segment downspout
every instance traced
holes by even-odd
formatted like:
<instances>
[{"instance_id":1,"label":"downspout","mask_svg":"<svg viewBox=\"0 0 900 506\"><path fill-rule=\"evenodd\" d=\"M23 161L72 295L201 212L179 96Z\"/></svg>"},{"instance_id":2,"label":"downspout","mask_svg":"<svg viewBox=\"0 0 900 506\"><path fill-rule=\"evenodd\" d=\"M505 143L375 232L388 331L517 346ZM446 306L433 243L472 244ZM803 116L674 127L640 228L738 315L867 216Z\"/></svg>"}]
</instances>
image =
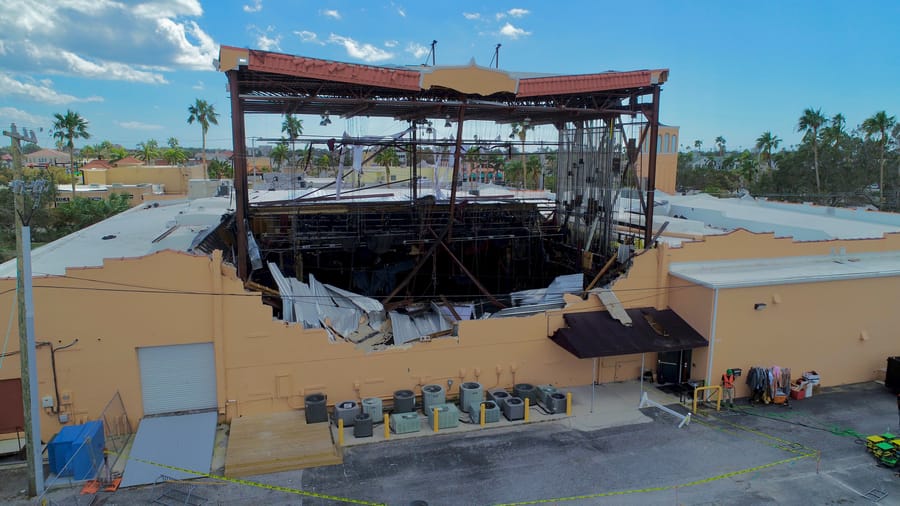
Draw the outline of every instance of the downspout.
<instances>
[{"instance_id":1,"label":"downspout","mask_svg":"<svg viewBox=\"0 0 900 506\"><path fill-rule=\"evenodd\" d=\"M712 386L711 379L712 381L713 362L716 334L719 288L714 288L714 298L711 324L709 340L708 357L707 372L705 382L705 386Z\"/></svg>"}]
</instances>

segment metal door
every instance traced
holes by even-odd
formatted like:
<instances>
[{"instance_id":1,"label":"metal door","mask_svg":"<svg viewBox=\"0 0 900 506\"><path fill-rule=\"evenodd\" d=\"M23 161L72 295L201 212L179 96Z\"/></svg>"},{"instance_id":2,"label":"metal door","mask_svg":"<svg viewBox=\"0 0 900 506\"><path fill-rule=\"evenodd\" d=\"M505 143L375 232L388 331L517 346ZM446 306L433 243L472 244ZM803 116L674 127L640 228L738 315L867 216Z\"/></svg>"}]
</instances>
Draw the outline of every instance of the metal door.
<instances>
[{"instance_id":1,"label":"metal door","mask_svg":"<svg viewBox=\"0 0 900 506\"><path fill-rule=\"evenodd\" d=\"M193 344L138 348L144 415L150 415L217 408L215 362L213 343L197 343Z\"/></svg>"}]
</instances>

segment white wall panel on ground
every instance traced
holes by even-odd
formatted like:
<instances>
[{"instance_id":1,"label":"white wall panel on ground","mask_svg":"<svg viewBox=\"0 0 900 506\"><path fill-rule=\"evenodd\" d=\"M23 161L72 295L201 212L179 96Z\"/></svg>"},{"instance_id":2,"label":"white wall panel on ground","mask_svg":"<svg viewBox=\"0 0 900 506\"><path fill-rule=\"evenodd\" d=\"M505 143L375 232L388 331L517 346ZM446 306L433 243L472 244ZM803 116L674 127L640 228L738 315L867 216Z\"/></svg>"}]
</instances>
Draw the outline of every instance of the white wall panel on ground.
<instances>
[{"instance_id":1,"label":"white wall panel on ground","mask_svg":"<svg viewBox=\"0 0 900 506\"><path fill-rule=\"evenodd\" d=\"M148 415L217 408L214 347L212 343L196 343L193 344L138 348L144 416Z\"/></svg>"}]
</instances>

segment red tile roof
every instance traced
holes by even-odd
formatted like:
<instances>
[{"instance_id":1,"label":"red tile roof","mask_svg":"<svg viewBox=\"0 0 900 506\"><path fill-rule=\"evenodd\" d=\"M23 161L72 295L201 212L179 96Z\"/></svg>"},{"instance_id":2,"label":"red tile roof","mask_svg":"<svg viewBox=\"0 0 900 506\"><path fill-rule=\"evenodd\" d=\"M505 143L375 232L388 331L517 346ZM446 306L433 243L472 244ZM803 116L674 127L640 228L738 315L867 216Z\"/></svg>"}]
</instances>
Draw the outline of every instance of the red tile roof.
<instances>
[{"instance_id":1,"label":"red tile roof","mask_svg":"<svg viewBox=\"0 0 900 506\"><path fill-rule=\"evenodd\" d=\"M108 169L112 167L110 163L106 160L102 160L96 159L98 160L93 160L85 164L82 168L83 170L96 169Z\"/></svg>"}]
</instances>

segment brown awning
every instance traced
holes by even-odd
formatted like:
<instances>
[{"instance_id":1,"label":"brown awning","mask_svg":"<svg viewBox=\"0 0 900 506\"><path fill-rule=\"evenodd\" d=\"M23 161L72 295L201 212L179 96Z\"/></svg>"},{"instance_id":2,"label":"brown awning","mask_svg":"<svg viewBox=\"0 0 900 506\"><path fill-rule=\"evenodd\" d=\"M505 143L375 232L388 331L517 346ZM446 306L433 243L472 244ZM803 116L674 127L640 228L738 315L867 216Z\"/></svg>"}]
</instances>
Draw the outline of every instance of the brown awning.
<instances>
[{"instance_id":1,"label":"brown awning","mask_svg":"<svg viewBox=\"0 0 900 506\"><path fill-rule=\"evenodd\" d=\"M607 311L597 311L565 314L564 319L567 326L557 331L549 338L578 358L587 358L624 355L648 352L673 351L707 346L709 342L672 310L657 310L652 307L626 310L632 321L632 326L626 326L611 317Z\"/></svg>"}]
</instances>

